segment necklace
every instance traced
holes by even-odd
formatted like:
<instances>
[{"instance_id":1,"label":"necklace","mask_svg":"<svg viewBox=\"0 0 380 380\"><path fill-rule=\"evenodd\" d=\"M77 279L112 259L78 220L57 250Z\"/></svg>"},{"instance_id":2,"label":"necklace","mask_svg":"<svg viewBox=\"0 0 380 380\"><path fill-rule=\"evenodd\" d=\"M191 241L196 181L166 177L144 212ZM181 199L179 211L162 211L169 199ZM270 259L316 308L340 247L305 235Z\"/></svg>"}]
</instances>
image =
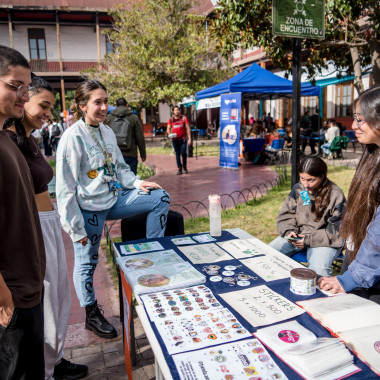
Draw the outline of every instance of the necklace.
<instances>
[{"instance_id":1,"label":"necklace","mask_svg":"<svg viewBox=\"0 0 380 380\"><path fill-rule=\"evenodd\" d=\"M110 160L111 154L108 152L106 144L103 138L100 126L99 124L99 130L101 142L98 139L95 135L94 132L87 122L84 120L85 125L93 139L99 148L102 152L104 157L104 163L107 167L110 174L111 179L108 182L109 190L114 192L113 193L116 198L118 195L118 188L120 188L120 186L117 182L116 174L115 173L113 169L111 159Z\"/></svg>"}]
</instances>

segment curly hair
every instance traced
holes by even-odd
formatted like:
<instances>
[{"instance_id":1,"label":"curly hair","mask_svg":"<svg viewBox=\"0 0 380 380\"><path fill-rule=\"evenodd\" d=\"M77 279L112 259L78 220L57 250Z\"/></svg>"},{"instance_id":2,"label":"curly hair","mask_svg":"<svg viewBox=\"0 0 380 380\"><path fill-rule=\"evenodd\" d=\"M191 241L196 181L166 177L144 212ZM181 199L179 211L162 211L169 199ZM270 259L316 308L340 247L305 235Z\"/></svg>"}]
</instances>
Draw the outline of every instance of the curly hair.
<instances>
[{"instance_id":1,"label":"curly hair","mask_svg":"<svg viewBox=\"0 0 380 380\"><path fill-rule=\"evenodd\" d=\"M365 147L361 158L350 187L347 199L347 206L342 221L341 235L345 240L349 239L351 244L350 255L350 261L354 260L359 249L366 235L368 226L374 218L377 209L380 204L380 147L375 144L368 144ZM376 135L380 136L380 86L376 86L363 92L354 102L354 110L359 107L361 115L367 124L373 131Z\"/></svg>"}]
</instances>

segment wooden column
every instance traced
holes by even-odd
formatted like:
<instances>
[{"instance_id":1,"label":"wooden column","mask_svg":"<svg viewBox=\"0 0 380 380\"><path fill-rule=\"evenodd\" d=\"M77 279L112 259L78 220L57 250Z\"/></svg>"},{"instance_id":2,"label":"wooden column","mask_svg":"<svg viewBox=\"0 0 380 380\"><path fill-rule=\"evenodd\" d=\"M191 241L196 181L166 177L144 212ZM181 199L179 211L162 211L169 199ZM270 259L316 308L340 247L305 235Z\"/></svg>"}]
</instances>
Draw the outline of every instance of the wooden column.
<instances>
[{"instance_id":1,"label":"wooden column","mask_svg":"<svg viewBox=\"0 0 380 380\"><path fill-rule=\"evenodd\" d=\"M8 22L9 32L10 44L11 48L14 48L13 30L12 20L10 11L8 9Z\"/></svg>"},{"instance_id":2,"label":"wooden column","mask_svg":"<svg viewBox=\"0 0 380 380\"><path fill-rule=\"evenodd\" d=\"M97 41L98 59L99 64L101 61L101 57L100 40L100 34L99 21L99 17L97 12L96 17L96 33Z\"/></svg>"},{"instance_id":3,"label":"wooden column","mask_svg":"<svg viewBox=\"0 0 380 380\"><path fill-rule=\"evenodd\" d=\"M62 58L61 45L60 34L59 15L57 11L56 13L56 20L57 40L58 49L59 61L59 68L62 75L63 72L63 65ZM61 78L61 95L62 111L66 111L65 97L65 93L64 80L62 76Z\"/></svg>"}]
</instances>

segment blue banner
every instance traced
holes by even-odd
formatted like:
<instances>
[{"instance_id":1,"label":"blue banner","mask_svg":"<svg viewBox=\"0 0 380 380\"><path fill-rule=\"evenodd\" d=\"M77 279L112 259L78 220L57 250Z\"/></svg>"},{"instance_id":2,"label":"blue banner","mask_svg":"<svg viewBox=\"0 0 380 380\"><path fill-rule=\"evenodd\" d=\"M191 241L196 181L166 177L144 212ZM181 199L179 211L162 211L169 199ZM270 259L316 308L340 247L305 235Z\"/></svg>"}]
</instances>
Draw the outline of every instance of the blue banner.
<instances>
[{"instance_id":1,"label":"blue banner","mask_svg":"<svg viewBox=\"0 0 380 380\"><path fill-rule=\"evenodd\" d=\"M222 167L237 169L238 165L240 134L241 106L241 93L233 93L229 94L221 94L220 119L220 160L219 165Z\"/></svg>"}]
</instances>

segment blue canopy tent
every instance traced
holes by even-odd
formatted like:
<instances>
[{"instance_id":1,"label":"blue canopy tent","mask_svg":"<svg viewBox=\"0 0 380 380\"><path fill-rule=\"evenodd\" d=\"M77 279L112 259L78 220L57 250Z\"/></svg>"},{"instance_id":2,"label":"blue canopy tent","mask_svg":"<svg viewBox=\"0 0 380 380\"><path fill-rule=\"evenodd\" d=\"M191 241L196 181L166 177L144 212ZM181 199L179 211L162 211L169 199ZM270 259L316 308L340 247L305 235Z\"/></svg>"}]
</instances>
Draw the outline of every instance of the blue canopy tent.
<instances>
[{"instance_id":1,"label":"blue canopy tent","mask_svg":"<svg viewBox=\"0 0 380 380\"><path fill-rule=\"evenodd\" d=\"M292 96L292 81L278 76L254 63L249 67L228 80L212 87L203 90L196 93L196 100L213 97L226 93L237 92L241 92L244 99L254 99L259 100L274 99ZM301 86L301 96L319 96L319 88L308 83L303 83Z\"/></svg>"}]
</instances>

